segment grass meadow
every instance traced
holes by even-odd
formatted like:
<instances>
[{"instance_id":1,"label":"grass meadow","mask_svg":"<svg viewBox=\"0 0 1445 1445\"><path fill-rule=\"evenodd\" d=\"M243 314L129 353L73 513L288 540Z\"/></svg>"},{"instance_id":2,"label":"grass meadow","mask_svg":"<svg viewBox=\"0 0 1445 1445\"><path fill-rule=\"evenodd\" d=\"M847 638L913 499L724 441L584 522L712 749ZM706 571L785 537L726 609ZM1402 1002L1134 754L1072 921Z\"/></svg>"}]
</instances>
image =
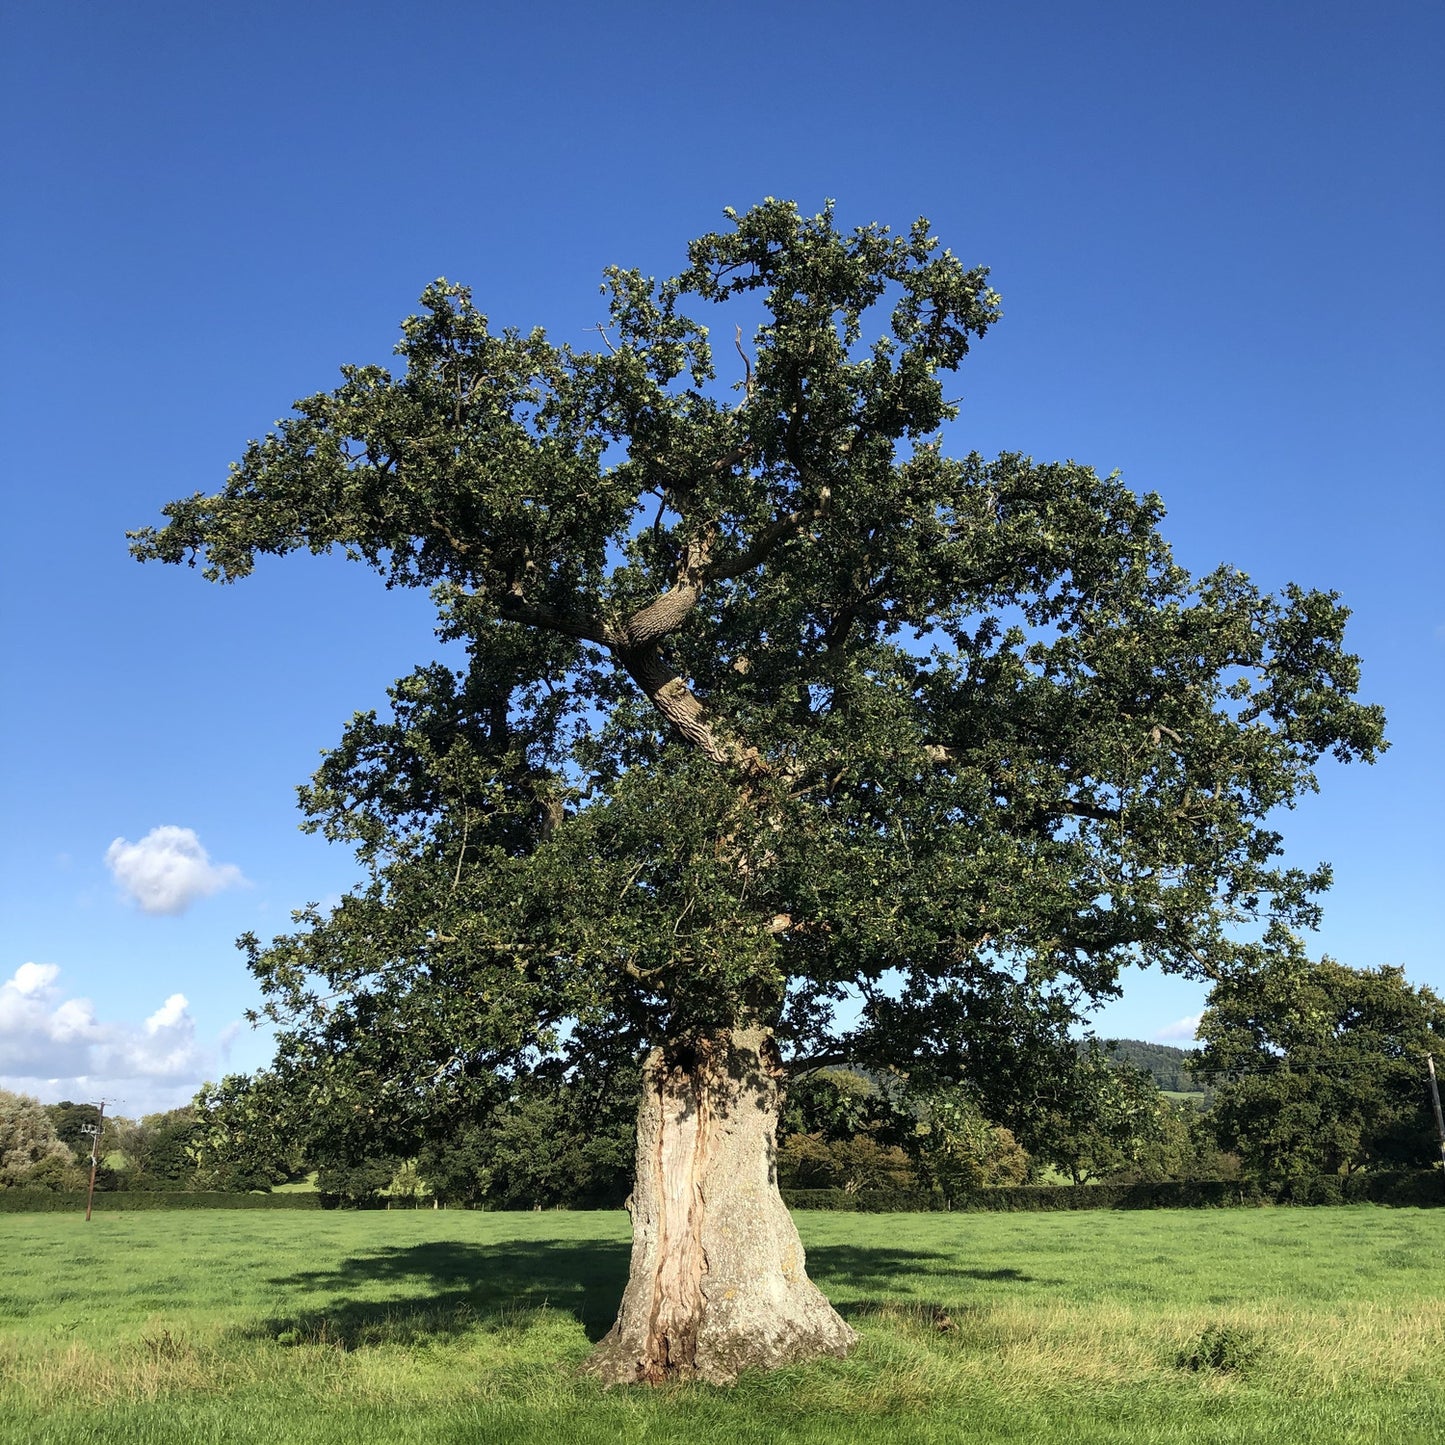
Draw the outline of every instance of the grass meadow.
<instances>
[{"instance_id":1,"label":"grass meadow","mask_svg":"<svg viewBox=\"0 0 1445 1445\"><path fill-rule=\"evenodd\" d=\"M322 1213L203 1211L104 1214L91 1222L59 1215L0 1215L0 1440L35 1445L248 1442L351 1445L456 1442L879 1442L1211 1442L1437 1442L1445 1440L1445 1212L1378 1208L865 1216L799 1214L811 1274L861 1333L854 1357L742 1380L734 1389L602 1390L577 1373L591 1343L609 1326L627 1269L628 1222L622 1213Z\"/></svg>"}]
</instances>

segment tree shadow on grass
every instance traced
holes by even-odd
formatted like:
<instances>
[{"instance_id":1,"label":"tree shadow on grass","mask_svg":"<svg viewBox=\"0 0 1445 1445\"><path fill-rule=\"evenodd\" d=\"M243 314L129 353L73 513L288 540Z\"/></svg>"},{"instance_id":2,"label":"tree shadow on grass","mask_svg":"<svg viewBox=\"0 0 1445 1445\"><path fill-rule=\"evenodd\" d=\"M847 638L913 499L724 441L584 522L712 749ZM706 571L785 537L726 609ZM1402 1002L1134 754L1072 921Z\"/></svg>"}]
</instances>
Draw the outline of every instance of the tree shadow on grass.
<instances>
[{"instance_id":1,"label":"tree shadow on grass","mask_svg":"<svg viewBox=\"0 0 1445 1445\"><path fill-rule=\"evenodd\" d=\"M273 1277L266 1282L288 1296L303 1296L296 1310L261 1321L249 1334L287 1344L324 1343L350 1349L386 1344L412 1344L470 1333L527 1329L544 1308L572 1315L594 1343L611 1327L626 1282L631 1246L615 1241L514 1240L489 1246L442 1240L382 1248L345 1258L333 1266ZM808 1251L809 1272L826 1294L867 1294L866 1302L839 1305L845 1315L877 1314L895 1306L910 1311L920 1308L916 1293L902 1283L908 1277L926 1279L930 1295L961 1302L982 1283L1049 1284L1012 1268L982 1270L962 1266L953 1255L919 1250L829 1244Z\"/></svg>"},{"instance_id":2,"label":"tree shadow on grass","mask_svg":"<svg viewBox=\"0 0 1445 1445\"><path fill-rule=\"evenodd\" d=\"M624 1242L510 1241L493 1246L441 1241L383 1248L346 1258L334 1266L270 1278L267 1282L281 1290L311 1295L299 1311L263 1321L253 1333L288 1343L325 1342L348 1348L385 1343L415 1343L423 1339L526 1327L544 1307L569 1313L582 1324L590 1341L600 1340L612 1323L626 1282L630 1246Z\"/></svg>"},{"instance_id":3,"label":"tree shadow on grass","mask_svg":"<svg viewBox=\"0 0 1445 1445\"><path fill-rule=\"evenodd\" d=\"M899 1281L908 1276L925 1277L930 1290L955 1293L961 1297L969 1293L969 1286L981 1283L1003 1283L1042 1286L1058 1285L1062 1281L1038 1277L1014 1267L983 1269L965 1266L956 1254L914 1249L841 1245L825 1245L807 1249L808 1273L826 1294L831 1287L850 1292L867 1290L885 1295L891 1290L906 1298Z\"/></svg>"},{"instance_id":4,"label":"tree shadow on grass","mask_svg":"<svg viewBox=\"0 0 1445 1445\"><path fill-rule=\"evenodd\" d=\"M978 1268L964 1264L956 1253L914 1249L835 1245L808 1249L808 1272L846 1320L856 1324L871 1320L892 1328L919 1329L977 1342L993 1305L1008 1296L1027 1295L1061 1284L1061 1280L1033 1275L1015 1267Z\"/></svg>"}]
</instances>

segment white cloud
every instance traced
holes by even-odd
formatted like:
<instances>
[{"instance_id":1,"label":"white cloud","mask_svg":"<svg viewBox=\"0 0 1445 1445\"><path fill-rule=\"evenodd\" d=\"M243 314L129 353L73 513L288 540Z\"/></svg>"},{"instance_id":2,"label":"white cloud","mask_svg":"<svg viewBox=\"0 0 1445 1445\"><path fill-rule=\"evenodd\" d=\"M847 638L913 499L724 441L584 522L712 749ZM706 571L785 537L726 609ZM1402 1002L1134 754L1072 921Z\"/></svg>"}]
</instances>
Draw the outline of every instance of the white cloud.
<instances>
[{"instance_id":1,"label":"white cloud","mask_svg":"<svg viewBox=\"0 0 1445 1445\"><path fill-rule=\"evenodd\" d=\"M1201 1017L1199 1013L1180 1019L1155 1033L1154 1037L1156 1041L1194 1041Z\"/></svg>"},{"instance_id":2,"label":"white cloud","mask_svg":"<svg viewBox=\"0 0 1445 1445\"><path fill-rule=\"evenodd\" d=\"M156 827L136 843L117 837L110 845L104 859L122 889L144 912L155 915L176 915L185 911L194 900L246 882L237 865L213 863L194 830L171 825Z\"/></svg>"},{"instance_id":3,"label":"white cloud","mask_svg":"<svg viewBox=\"0 0 1445 1445\"><path fill-rule=\"evenodd\" d=\"M176 992L168 997L162 1007L147 1019L145 1027L147 1034L154 1035L163 1029L173 1027L186 1015L189 1005L185 995Z\"/></svg>"},{"instance_id":4,"label":"white cloud","mask_svg":"<svg viewBox=\"0 0 1445 1445\"><path fill-rule=\"evenodd\" d=\"M7 981L5 987L12 988L22 996L27 996L41 992L56 979L59 973L59 966L54 964L37 964L33 962L27 962L18 968L12 980Z\"/></svg>"},{"instance_id":5,"label":"white cloud","mask_svg":"<svg viewBox=\"0 0 1445 1445\"><path fill-rule=\"evenodd\" d=\"M22 963L11 978L0 983L0 1086L50 1099L106 1096L125 1100L120 1112L136 1115L188 1101L214 1064L213 1053L200 1045L186 996L173 992L142 1024L101 1022L88 998L64 997L57 964Z\"/></svg>"}]
</instances>

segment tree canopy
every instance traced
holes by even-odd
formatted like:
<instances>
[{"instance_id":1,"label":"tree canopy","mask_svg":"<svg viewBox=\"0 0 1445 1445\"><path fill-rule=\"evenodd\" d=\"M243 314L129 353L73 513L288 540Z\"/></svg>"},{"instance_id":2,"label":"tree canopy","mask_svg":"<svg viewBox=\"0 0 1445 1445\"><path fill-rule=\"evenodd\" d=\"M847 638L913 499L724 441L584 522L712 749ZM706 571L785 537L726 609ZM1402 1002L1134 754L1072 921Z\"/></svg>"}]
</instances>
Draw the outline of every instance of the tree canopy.
<instances>
[{"instance_id":1,"label":"tree canopy","mask_svg":"<svg viewBox=\"0 0 1445 1445\"><path fill-rule=\"evenodd\" d=\"M70 1150L61 1140L45 1107L32 1096L0 1090L0 1189L28 1184L37 1170L67 1166L73 1163Z\"/></svg>"},{"instance_id":2,"label":"tree canopy","mask_svg":"<svg viewBox=\"0 0 1445 1445\"><path fill-rule=\"evenodd\" d=\"M1363 1167L1427 1166L1439 1155L1424 1066L1427 1053L1445 1054L1445 1001L1428 988L1410 986L1401 968L1351 969L1331 959L1312 961L1297 952L1280 954L1261 970L1224 979L1212 990L1200 1024L1196 1069L1216 1087L1212 1118L1222 1146L1238 1152L1249 1173L1268 1179L1350 1171Z\"/></svg>"},{"instance_id":3,"label":"tree canopy","mask_svg":"<svg viewBox=\"0 0 1445 1445\"><path fill-rule=\"evenodd\" d=\"M1140 1040L1109 1040L1107 1047L1111 1055L1122 1062L1149 1072L1160 1089L1165 1091L1201 1094L1205 1092L1203 1084L1189 1072L1189 1050L1183 1047Z\"/></svg>"},{"instance_id":4,"label":"tree canopy","mask_svg":"<svg viewBox=\"0 0 1445 1445\"><path fill-rule=\"evenodd\" d=\"M1341 646L1345 611L1335 595L1292 587L1271 598L1228 566L1196 580L1176 564L1159 532L1161 501L1078 464L948 454L940 430L958 415L943 382L1000 315L984 269L966 267L921 221L900 235L769 200L692 243L674 280L610 267L600 346L582 352L536 331L493 330L465 287L437 281L402 328L399 370L360 364L245 451L223 490L170 504L165 527L133 535L137 557L201 564L214 581L246 577L259 554L341 548L397 586L431 588L443 637L466 645L467 666L428 662L393 687L391 716L357 715L301 797L307 826L358 848L369 882L287 938L249 948L287 1049L368 1107L406 1115L543 1055L634 1058L648 1042L744 1014L767 1020L790 1055L963 1075L1026 1015L1108 994L1125 962L1217 976L1257 960L1261 945L1240 924L1310 925L1329 872L1280 867L1271 814L1311 788L1320 755L1372 758L1382 744L1380 710L1354 701L1359 665ZM763 321L717 350L703 316L734 303Z\"/></svg>"}]
</instances>

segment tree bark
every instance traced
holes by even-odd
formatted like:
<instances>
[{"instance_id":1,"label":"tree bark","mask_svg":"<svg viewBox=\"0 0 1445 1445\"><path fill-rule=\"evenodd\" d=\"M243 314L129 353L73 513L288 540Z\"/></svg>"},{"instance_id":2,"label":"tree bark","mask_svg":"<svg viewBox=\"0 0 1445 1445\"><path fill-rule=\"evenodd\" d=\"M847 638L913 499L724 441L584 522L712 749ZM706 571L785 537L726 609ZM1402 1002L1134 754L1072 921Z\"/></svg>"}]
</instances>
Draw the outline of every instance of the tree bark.
<instances>
[{"instance_id":1,"label":"tree bark","mask_svg":"<svg viewBox=\"0 0 1445 1445\"><path fill-rule=\"evenodd\" d=\"M843 1357L857 1337L805 1274L803 1246L776 1186L776 1128L782 1090L776 1048L766 1029L725 1030L652 1052L645 1067L638 1126L636 1179L629 1207L634 1226L630 1275L615 1325L593 1352L586 1369L609 1383L648 1383L692 1379L726 1384L747 1368L771 1369L820 1356Z\"/></svg>"}]
</instances>

